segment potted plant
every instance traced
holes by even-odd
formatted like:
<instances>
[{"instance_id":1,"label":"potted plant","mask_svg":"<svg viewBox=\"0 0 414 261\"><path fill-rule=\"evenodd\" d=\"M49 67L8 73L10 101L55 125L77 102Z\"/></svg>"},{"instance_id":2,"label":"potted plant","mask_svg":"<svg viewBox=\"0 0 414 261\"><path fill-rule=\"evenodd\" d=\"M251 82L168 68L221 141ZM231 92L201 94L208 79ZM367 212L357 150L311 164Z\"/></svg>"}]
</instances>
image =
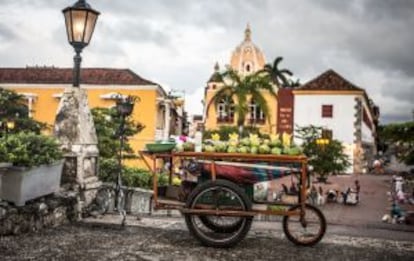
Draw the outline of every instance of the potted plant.
<instances>
[{"instance_id":1,"label":"potted plant","mask_svg":"<svg viewBox=\"0 0 414 261\"><path fill-rule=\"evenodd\" d=\"M6 162L8 161L7 155L7 152L5 144L1 143L0 144L0 172L2 168L6 168L11 166L12 165L10 162Z\"/></svg>"},{"instance_id":2,"label":"potted plant","mask_svg":"<svg viewBox=\"0 0 414 261\"><path fill-rule=\"evenodd\" d=\"M32 133L20 132L19 133L8 135L7 139L4 137L0 139L0 147L6 147L6 159L14 165L8 168L3 174L0 191L0 198L14 203L18 206L24 205L26 201L55 192L59 189L63 163L63 156L58 143L55 138L48 136Z\"/></svg>"}]
</instances>

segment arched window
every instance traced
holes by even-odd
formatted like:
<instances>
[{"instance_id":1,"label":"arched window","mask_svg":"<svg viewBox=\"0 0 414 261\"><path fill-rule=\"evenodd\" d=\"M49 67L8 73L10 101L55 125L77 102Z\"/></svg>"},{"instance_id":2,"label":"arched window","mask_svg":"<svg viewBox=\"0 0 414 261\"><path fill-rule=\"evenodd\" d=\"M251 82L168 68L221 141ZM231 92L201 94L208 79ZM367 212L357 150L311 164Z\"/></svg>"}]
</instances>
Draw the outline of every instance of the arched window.
<instances>
[{"instance_id":1,"label":"arched window","mask_svg":"<svg viewBox=\"0 0 414 261\"><path fill-rule=\"evenodd\" d=\"M225 97L223 97L217 105L216 112L217 110L217 121L220 123L232 123L234 119L234 102L232 98L227 96Z\"/></svg>"},{"instance_id":2,"label":"arched window","mask_svg":"<svg viewBox=\"0 0 414 261\"><path fill-rule=\"evenodd\" d=\"M261 109L257 104L254 99L251 99L249 105L250 113L249 118L250 124L264 124L265 122L265 117L264 113Z\"/></svg>"}]
</instances>

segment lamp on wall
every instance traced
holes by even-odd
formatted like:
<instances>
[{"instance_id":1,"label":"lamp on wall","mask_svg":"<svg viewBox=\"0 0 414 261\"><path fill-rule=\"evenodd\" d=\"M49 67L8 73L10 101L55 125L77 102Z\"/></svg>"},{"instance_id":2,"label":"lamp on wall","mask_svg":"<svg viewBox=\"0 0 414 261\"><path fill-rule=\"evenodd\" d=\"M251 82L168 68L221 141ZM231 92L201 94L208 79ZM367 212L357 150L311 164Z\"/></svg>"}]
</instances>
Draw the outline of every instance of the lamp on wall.
<instances>
[{"instance_id":1,"label":"lamp on wall","mask_svg":"<svg viewBox=\"0 0 414 261\"><path fill-rule=\"evenodd\" d=\"M322 132L322 134L320 138L316 139L316 144L322 148L323 149L325 149L325 145L326 147L330 142L332 138L331 135L331 131L323 129Z\"/></svg>"}]
</instances>

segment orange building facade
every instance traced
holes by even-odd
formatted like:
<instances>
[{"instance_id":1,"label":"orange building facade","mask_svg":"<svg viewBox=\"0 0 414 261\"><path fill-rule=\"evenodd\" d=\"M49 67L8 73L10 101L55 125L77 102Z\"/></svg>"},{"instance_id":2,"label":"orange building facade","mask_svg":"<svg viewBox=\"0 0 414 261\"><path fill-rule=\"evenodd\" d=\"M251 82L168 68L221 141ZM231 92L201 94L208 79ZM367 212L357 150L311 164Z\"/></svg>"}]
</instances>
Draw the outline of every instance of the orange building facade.
<instances>
[{"instance_id":1,"label":"orange building facade","mask_svg":"<svg viewBox=\"0 0 414 261\"><path fill-rule=\"evenodd\" d=\"M138 96L140 100L136 105L131 116L134 120L143 124L145 128L129 140L131 145L135 152L144 148L146 143L167 138L170 134L181 134L184 122L184 102L171 99L161 86L148 80L142 78L128 69L84 68L81 72L81 88L87 89L89 108L103 107L107 108L115 106L117 94ZM65 87L72 86L72 69L64 68L34 67L26 68L0 68L0 87L14 91L25 96L29 110L29 116L52 127L54 122L61 95ZM140 161L129 162L130 165L144 166Z\"/></svg>"}]
</instances>

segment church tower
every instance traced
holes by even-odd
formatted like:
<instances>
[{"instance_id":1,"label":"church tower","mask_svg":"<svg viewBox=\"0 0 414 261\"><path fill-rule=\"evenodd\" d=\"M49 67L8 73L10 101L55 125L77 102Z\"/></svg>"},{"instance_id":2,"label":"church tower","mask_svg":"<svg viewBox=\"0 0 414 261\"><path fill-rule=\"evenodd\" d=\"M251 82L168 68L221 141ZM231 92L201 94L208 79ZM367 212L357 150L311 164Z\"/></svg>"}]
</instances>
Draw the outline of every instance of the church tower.
<instances>
[{"instance_id":1,"label":"church tower","mask_svg":"<svg viewBox=\"0 0 414 261\"><path fill-rule=\"evenodd\" d=\"M235 112L235 107L237 104L235 97L228 97L224 98L219 101L213 102L213 98L218 91L226 84L219 67L218 63L216 63L213 72L206 85L205 90L203 119L204 123L204 129L209 130L216 130L223 126L236 126L238 116ZM240 76L244 76L252 74L263 69L266 63L264 54L252 41L252 32L248 24L244 32L244 38L242 42L236 46L230 57L230 63L225 70L231 69L237 72ZM248 96L246 102L248 102L248 112L245 121L245 125L256 127L263 133L275 133L276 127L274 109L277 105L277 99L267 91L261 90L263 97L268 105L269 109L269 118L264 114L252 97Z\"/></svg>"},{"instance_id":2,"label":"church tower","mask_svg":"<svg viewBox=\"0 0 414 261\"><path fill-rule=\"evenodd\" d=\"M239 74L243 75L247 75L255 72L264 68L265 63L265 59L263 54L261 50L252 42L251 37L251 30L249 24L248 24L245 30L245 36L243 42L239 44L233 52L231 56L230 63L230 67L234 70L236 70Z\"/></svg>"}]
</instances>

